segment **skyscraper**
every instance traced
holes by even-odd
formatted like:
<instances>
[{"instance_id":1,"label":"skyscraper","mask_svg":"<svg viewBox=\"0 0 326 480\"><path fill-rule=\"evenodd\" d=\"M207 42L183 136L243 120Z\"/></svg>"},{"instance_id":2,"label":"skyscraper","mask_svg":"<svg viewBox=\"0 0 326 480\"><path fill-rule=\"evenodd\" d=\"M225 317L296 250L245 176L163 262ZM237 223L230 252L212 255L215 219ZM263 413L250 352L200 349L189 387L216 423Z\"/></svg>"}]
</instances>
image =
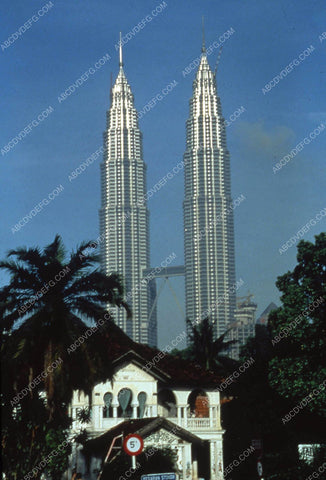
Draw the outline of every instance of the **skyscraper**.
<instances>
[{"instance_id":1,"label":"skyscraper","mask_svg":"<svg viewBox=\"0 0 326 480\"><path fill-rule=\"evenodd\" d=\"M228 355L237 361L239 358L241 347L246 344L247 340L251 337L255 337L255 317L257 308L257 304L251 300L254 295L249 295L237 298L237 304L235 312L235 321L227 326L230 330L230 331L225 340L236 340L236 343L229 346Z\"/></svg>"},{"instance_id":2,"label":"skyscraper","mask_svg":"<svg viewBox=\"0 0 326 480\"><path fill-rule=\"evenodd\" d=\"M184 155L185 169L185 196L183 204L184 214L185 274L186 304L186 316L192 322L198 321L209 314L214 326L214 333L216 337L222 334L234 319L235 301L235 266L233 210L230 179L230 159L226 143L226 135L220 100L217 93L216 78L208 63L205 45L203 40L201 59L193 86L193 95L190 101L190 114L186 124L186 150Z\"/></svg>"},{"instance_id":3,"label":"skyscraper","mask_svg":"<svg viewBox=\"0 0 326 480\"><path fill-rule=\"evenodd\" d=\"M111 105L107 115L107 125L104 134L104 156L101 165L101 204L100 215L101 247L101 263L103 271L107 274L117 272L122 276L127 300L132 310L133 316L132 320L128 320L126 313L122 308L113 310L115 322L135 341L157 345L156 309L152 305L155 292L155 284L143 278L143 270L150 266L149 234L149 214L145 200L146 186L146 166L143 160L142 135L139 129L137 114L134 104L134 98L123 68L121 39L120 41L120 59L118 76L111 90Z\"/></svg>"}]
</instances>

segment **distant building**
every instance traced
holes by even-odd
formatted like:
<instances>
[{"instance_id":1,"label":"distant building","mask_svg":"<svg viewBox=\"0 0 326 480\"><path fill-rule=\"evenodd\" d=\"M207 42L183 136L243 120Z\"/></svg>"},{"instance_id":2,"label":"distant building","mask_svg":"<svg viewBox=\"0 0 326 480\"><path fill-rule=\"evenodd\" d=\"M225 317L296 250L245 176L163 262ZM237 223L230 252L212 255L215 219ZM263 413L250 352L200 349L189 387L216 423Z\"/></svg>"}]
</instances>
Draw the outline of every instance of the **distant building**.
<instances>
[{"instance_id":1,"label":"distant building","mask_svg":"<svg viewBox=\"0 0 326 480\"><path fill-rule=\"evenodd\" d=\"M224 333L229 323L234 321L235 301L235 268L233 203L231 195L230 156L227 149L225 120L222 115L221 102L217 92L216 76L209 66L204 40L203 42L201 58L197 73L193 83L193 94L190 100L190 113L186 125L186 149L184 154L185 194L183 205L184 215L185 279L186 317L192 322L203 318L204 312L209 316L214 326L214 338Z\"/></svg>"},{"instance_id":2,"label":"distant building","mask_svg":"<svg viewBox=\"0 0 326 480\"><path fill-rule=\"evenodd\" d=\"M136 341L157 345L157 334L156 307L153 303L156 294L155 281L144 278L144 270L150 267L149 224L149 215L146 198L146 166L143 160L142 135L139 129L137 113L135 108L133 95L124 73L122 57L122 47L120 43L120 66L118 76L111 90L111 105L107 115L107 126L104 136L104 150L103 161L101 165L101 178L100 241L102 270L107 274L118 272L122 277L125 289L125 297L132 310L133 316L132 322L128 318L125 310L121 308L112 309L115 321L123 331Z\"/></svg>"},{"instance_id":3,"label":"distant building","mask_svg":"<svg viewBox=\"0 0 326 480\"><path fill-rule=\"evenodd\" d=\"M260 316L257 321L257 324L267 326L268 322L268 318L271 311L278 308L276 304L272 302L268 305L268 306L263 312Z\"/></svg>"},{"instance_id":4,"label":"distant building","mask_svg":"<svg viewBox=\"0 0 326 480\"><path fill-rule=\"evenodd\" d=\"M235 321L229 324L230 333L228 335L227 340L236 340L237 342L229 347L229 356L235 360L239 359L239 356L241 348L246 343L248 338L255 336L255 317L257 308L257 304L253 303L251 299L254 295L249 295L246 297L241 297L237 298L237 307L235 313Z\"/></svg>"},{"instance_id":5,"label":"distant building","mask_svg":"<svg viewBox=\"0 0 326 480\"><path fill-rule=\"evenodd\" d=\"M92 412L90 425L81 424L77 418L79 410L88 406L88 397L75 391L70 409L70 413L73 419L72 433L73 437L86 427L90 437L83 449L79 447L74 448L71 457L70 465L75 466L85 480L96 480L104 459L114 437L131 433L137 433L143 437L145 447L170 448L175 454L180 480L189 480L201 478L208 480L223 480L223 455L222 442L223 432L220 421L220 399L219 386L223 380L193 364L147 346L135 343L115 326L108 337L108 356L114 367L114 381L99 384L94 387L91 396ZM115 456L120 450L114 450ZM70 467L67 478L72 471Z\"/></svg>"}]
</instances>

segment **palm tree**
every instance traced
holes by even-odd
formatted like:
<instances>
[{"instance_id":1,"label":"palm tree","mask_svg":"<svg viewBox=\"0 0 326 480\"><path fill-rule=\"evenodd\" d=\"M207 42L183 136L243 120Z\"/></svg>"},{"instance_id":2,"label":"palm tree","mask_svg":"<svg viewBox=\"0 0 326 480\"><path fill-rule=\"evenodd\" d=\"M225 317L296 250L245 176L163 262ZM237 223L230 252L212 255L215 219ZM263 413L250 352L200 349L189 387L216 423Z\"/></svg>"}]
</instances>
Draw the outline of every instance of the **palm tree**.
<instances>
[{"instance_id":1,"label":"palm tree","mask_svg":"<svg viewBox=\"0 0 326 480\"><path fill-rule=\"evenodd\" d=\"M8 271L11 276L10 284L0 289L0 308L1 330L9 341L6 351L12 357L11 374L15 380L14 387L16 393L38 378L43 371L45 377L36 388L27 394L31 399L37 390L45 391L47 408L50 421L60 414L65 415L74 390L81 390L90 396L94 383L112 378L112 370L104 341L113 323L107 311L108 304L126 308L129 314L128 308L123 299L123 289L119 276L114 274L108 276L93 268L98 262L98 258L94 253L88 254L92 243L83 243L67 258L61 237L57 235L52 243L41 250L37 248L20 248L9 252L6 260L0 263L0 268ZM103 324L100 332L89 328L101 319ZM78 347L71 347L78 338L83 338ZM53 368L54 361L57 366Z\"/></svg>"},{"instance_id":2,"label":"palm tree","mask_svg":"<svg viewBox=\"0 0 326 480\"><path fill-rule=\"evenodd\" d=\"M188 318L187 321L189 340L189 345L186 350L187 352L188 358L198 363L204 368L208 370L229 370L236 362L221 353L227 351L230 345L236 343L236 340L224 341L230 330L228 330L215 340L214 339L214 332L213 325L207 317L198 324L193 324Z\"/></svg>"}]
</instances>

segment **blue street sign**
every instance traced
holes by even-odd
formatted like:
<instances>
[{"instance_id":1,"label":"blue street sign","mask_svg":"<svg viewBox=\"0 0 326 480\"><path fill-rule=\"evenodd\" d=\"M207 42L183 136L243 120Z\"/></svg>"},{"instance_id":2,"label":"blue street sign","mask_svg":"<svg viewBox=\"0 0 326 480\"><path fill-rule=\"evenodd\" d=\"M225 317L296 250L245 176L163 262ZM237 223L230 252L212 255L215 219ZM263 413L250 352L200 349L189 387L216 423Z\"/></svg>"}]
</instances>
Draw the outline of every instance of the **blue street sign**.
<instances>
[{"instance_id":1,"label":"blue street sign","mask_svg":"<svg viewBox=\"0 0 326 480\"><path fill-rule=\"evenodd\" d=\"M141 476L141 480L177 480L177 475L174 473L161 473L157 474L151 474L143 475Z\"/></svg>"}]
</instances>

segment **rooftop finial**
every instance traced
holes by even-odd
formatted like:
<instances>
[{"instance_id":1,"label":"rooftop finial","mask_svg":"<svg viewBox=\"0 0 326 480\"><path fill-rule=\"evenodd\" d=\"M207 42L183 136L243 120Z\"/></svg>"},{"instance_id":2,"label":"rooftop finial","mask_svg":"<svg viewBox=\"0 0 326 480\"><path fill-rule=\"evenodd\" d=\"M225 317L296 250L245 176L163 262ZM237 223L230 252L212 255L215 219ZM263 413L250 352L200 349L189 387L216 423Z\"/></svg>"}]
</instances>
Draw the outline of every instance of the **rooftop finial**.
<instances>
[{"instance_id":1,"label":"rooftop finial","mask_svg":"<svg viewBox=\"0 0 326 480\"><path fill-rule=\"evenodd\" d=\"M202 53L205 53L206 52L205 39L205 31L204 20L204 16L202 16Z\"/></svg>"},{"instance_id":2,"label":"rooftop finial","mask_svg":"<svg viewBox=\"0 0 326 480\"><path fill-rule=\"evenodd\" d=\"M119 51L119 66L122 67L123 67L123 63L122 50L122 35L120 31Z\"/></svg>"}]
</instances>

